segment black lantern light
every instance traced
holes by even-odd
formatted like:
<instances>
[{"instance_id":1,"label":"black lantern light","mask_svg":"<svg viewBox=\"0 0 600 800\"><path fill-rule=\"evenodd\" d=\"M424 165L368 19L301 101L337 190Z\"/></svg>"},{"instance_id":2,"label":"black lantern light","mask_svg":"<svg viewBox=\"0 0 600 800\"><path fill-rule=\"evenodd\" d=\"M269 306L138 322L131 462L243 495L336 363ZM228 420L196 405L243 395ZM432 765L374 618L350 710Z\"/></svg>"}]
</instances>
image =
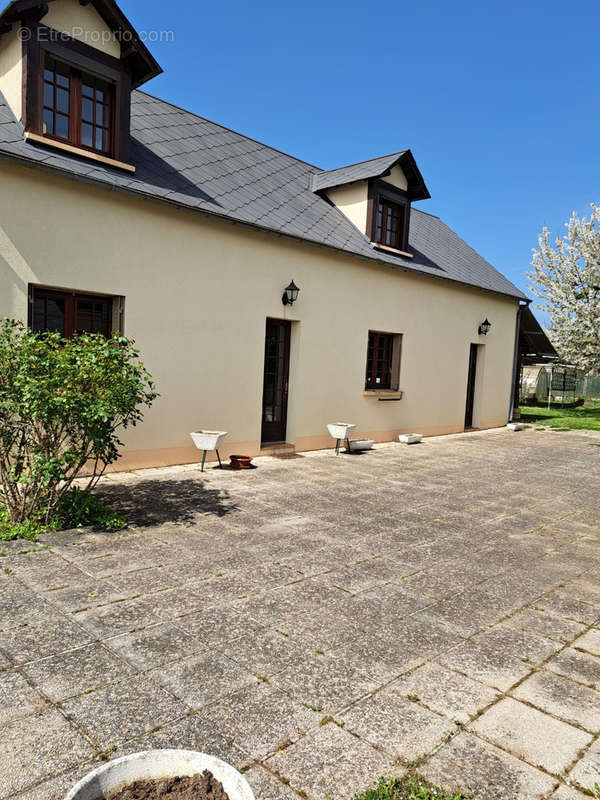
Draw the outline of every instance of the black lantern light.
<instances>
[{"instance_id":1,"label":"black lantern light","mask_svg":"<svg viewBox=\"0 0 600 800\"><path fill-rule=\"evenodd\" d=\"M293 279L287 287L286 287L282 296L282 301L283 305L292 305L297 300L300 289L295 285Z\"/></svg>"},{"instance_id":2,"label":"black lantern light","mask_svg":"<svg viewBox=\"0 0 600 800\"><path fill-rule=\"evenodd\" d=\"M478 331L480 335L487 335L492 326L486 316L486 319L479 326L479 327Z\"/></svg>"}]
</instances>

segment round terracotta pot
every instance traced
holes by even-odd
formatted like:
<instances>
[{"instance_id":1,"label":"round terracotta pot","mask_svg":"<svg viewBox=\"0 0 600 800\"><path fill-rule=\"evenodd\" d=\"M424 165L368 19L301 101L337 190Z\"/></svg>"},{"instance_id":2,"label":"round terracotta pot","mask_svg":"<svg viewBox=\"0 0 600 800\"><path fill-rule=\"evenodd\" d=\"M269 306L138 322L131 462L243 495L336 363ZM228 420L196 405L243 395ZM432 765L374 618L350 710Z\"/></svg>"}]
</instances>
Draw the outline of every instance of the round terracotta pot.
<instances>
[{"instance_id":1,"label":"round terracotta pot","mask_svg":"<svg viewBox=\"0 0 600 800\"><path fill-rule=\"evenodd\" d=\"M230 455L230 462L232 469L249 469L252 461L252 457L245 455Z\"/></svg>"}]
</instances>

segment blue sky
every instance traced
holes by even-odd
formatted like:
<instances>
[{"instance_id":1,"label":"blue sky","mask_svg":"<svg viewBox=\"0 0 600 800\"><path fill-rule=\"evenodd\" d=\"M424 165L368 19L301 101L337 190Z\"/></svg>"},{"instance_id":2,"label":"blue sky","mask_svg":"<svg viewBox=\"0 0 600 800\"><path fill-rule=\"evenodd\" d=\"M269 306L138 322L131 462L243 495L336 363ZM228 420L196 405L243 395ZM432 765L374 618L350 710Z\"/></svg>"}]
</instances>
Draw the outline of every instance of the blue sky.
<instances>
[{"instance_id":1,"label":"blue sky","mask_svg":"<svg viewBox=\"0 0 600 800\"><path fill-rule=\"evenodd\" d=\"M595 0L583 0L571 7L563 0L460 0L440 0L378 4L344 0L286 2L193 2L186 0L122 0L122 8L139 31L173 30L174 42L148 44L166 72L143 88L149 92L326 169L410 147L433 197L418 206L439 216L523 290L528 288L525 276L539 232L544 224L559 234L573 209L586 214L591 201L600 201L598 42L600 4Z\"/></svg>"}]
</instances>

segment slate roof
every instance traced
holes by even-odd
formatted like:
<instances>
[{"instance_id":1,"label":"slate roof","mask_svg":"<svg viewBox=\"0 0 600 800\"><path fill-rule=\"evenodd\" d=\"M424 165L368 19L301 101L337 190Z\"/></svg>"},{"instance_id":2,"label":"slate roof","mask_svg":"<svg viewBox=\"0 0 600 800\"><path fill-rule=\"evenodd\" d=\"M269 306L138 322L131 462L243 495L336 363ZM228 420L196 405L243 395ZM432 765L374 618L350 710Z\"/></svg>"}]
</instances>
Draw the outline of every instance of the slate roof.
<instances>
[{"instance_id":1,"label":"slate roof","mask_svg":"<svg viewBox=\"0 0 600 800\"><path fill-rule=\"evenodd\" d=\"M395 153L389 154L364 161L317 173L313 177L312 185L313 191L317 191L357 181L381 176L395 165L406 151L402 151Z\"/></svg>"},{"instance_id":2,"label":"slate roof","mask_svg":"<svg viewBox=\"0 0 600 800\"><path fill-rule=\"evenodd\" d=\"M438 218L413 207L411 214L409 249L412 259L375 250L367 238L336 208L312 189L313 180L322 170L136 89L132 94L131 127L132 144L129 161L137 167L135 175L48 148L37 146L24 140L22 125L16 121L0 93L0 156L64 174L68 176L242 223L408 271L426 274L519 298L525 296Z\"/></svg>"}]
</instances>

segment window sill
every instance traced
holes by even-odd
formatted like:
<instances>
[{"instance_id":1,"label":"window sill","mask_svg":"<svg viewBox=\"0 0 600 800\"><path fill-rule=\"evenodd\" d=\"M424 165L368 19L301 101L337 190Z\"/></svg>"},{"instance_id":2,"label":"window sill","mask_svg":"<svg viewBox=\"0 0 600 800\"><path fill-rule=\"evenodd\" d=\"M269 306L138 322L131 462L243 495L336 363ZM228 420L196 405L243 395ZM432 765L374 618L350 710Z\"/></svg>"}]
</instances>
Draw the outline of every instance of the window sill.
<instances>
[{"instance_id":1,"label":"window sill","mask_svg":"<svg viewBox=\"0 0 600 800\"><path fill-rule=\"evenodd\" d=\"M25 140L37 144L41 144L45 146L78 156L126 171L130 173L135 173L135 166L102 155L76 146L54 140L41 135L30 132L25 132Z\"/></svg>"},{"instance_id":2,"label":"window sill","mask_svg":"<svg viewBox=\"0 0 600 800\"><path fill-rule=\"evenodd\" d=\"M380 400L402 400L403 398L404 392L399 390L363 390L363 396L367 397L371 397Z\"/></svg>"},{"instance_id":3,"label":"window sill","mask_svg":"<svg viewBox=\"0 0 600 800\"><path fill-rule=\"evenodd\" d=\"M392 253L403 256L403 257L412 259L414 257L411 253L376 242L371 242L374 249Z\"/></svg>"}]
</instances>

